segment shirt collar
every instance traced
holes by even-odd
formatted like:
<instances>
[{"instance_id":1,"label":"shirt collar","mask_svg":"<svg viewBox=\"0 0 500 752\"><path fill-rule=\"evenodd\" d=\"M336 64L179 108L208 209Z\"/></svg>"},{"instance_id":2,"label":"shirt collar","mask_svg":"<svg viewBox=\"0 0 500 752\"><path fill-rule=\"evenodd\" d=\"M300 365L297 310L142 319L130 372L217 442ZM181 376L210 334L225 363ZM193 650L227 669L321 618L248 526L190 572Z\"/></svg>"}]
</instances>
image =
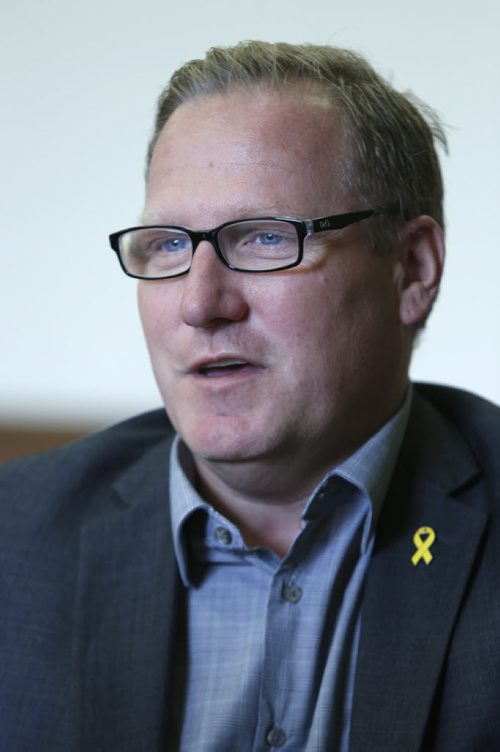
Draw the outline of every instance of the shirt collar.
<instances>
[{"instance_id":1,"label":"shirt collar","mask_svg":"<svg viewBox=\"0 0 500 752\"><path fill-rule=\"evenodd\" d=\"M367 545L369 535L373 532L388 489L408 422L413 392L413 387L409 383L403 403L395 415L388 421L357 450L325 476L312 493L302 515L305 520L325 513L323 500L331 497L338 483L345 487L345 482L359 490L370 502L370 523L364 536L363 547ZM192 455L177 435L172 445L170 456L170 505L175 552L182 580L187 587L190 583L188 563L189 559L188 544L185 531L187 521L194 516L209 516L211 526L215 527L220 524L231 531L234 544L243 546L243 540L237 528L210 505L201 498L196 489L196 476Z\"/></svg>"}]
</instances>

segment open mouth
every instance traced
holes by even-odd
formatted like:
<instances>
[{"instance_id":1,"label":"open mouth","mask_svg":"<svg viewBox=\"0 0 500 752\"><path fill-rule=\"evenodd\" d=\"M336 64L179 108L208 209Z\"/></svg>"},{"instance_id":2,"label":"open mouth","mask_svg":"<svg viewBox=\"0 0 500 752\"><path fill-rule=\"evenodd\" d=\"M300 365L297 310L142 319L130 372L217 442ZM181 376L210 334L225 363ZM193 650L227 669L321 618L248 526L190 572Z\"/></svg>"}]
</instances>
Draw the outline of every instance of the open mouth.
<instances>
[{"instance_id":1,"label":"open mouth","mask_svg":"<svg viewBox=\"0 0 500 752\"><path fill-rule=\"evenodd\" d=\"M230 375L252 368L251 364L245 361L237 359L223 359L225 360L216 361L206 364L199 368L198 373L207 377L217 377Z\"/></svg>"}]
</instances>

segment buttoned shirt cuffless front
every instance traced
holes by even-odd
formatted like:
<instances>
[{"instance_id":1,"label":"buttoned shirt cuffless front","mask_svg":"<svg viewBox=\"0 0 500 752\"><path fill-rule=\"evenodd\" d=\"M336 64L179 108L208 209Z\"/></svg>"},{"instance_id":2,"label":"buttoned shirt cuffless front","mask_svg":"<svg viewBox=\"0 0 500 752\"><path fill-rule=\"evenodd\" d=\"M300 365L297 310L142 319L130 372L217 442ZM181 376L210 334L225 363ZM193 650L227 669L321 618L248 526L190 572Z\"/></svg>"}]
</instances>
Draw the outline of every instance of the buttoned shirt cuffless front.
<instances>
[{"instance_id":1,"label":"buttoned shirt cuffless front","mask_svg":"<svg viewBox=\"0 0 500 752\"><path fill-rule=\"evenodd\" d=\"M283 561L269 549L246 547L238 528L204 501L196 492L193 458L177 436L171 451L170 498L175 551L182 581L187 589L187 650L179 665L182 708L176 719L179 752L255 752L270 749L316 752L348 750L354 678L357 656L362 588L373 547L375 527L397 459L410 412L412 389L410 384L400 410L357 451L325 477L312 494L302 515L302 529Z\"/></svg>"}]
</instances>

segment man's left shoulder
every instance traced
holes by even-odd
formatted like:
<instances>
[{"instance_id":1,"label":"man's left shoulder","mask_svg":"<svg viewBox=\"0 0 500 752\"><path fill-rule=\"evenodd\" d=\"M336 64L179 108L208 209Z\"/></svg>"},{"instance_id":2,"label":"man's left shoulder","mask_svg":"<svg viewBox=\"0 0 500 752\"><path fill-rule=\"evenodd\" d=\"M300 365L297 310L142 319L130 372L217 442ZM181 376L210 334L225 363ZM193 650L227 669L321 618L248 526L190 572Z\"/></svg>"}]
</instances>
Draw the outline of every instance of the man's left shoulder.
<instances>
[{"instance_id":1,"label":"man's left shoulder","mask_svg":"<svg viewBox=\"0 0 500 752\"><path fill-rule=\"evenodd\" d=\"M415 382L414 387L416 393L423 397L438 409L451 417L459 419L484 422L500 430L500 406L474 393L464 389L435 383Z\"/></svg>"},{"instance_id":2,"label":"man's left shoulder","mask_svg":"<svg viewBox=\"0 0 500 752\"><path fill-rule=\"evenodd\" d=\"M459 432L483 466L485 462L494 461L494 466L498 467L498 451L500 447L500 407L492 402L471 392L459 388L430 383L416 383L414 386L417 402L423 400L434 408L442 419Z\"/></svg>"}]
</instances>

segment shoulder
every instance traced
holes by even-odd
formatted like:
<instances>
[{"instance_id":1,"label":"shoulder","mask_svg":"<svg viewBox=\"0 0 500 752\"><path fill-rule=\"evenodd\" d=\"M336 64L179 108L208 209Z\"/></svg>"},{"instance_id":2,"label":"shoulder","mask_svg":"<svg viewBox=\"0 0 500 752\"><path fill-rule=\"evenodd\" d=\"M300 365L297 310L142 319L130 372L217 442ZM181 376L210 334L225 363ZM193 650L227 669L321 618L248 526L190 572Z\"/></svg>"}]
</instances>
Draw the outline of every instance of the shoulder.
<instances>
[{"instance_id":1,"label":"shoulder","mask_svg":"<svg viewBox=\"0 0 500 752\"><path fill-rule=\"evenodd\" d=\"M477 457L489 457L493 455L498 459L498 449L500 445L500 406L466 390L430 383L418 383L414 384L416 400L416 410L421 410L423 402L431 407L439 416L445 422L461 434Z\"/></svg>"},{"instance_id":2,"label":"shoulder","mask_svg":"<svg viewBox=\"0 0 500 752\"><path fill-rule=\"evenodd\" d=\"M57 505L57 501L70 498L74 501L83 494L89 499L97 489L109 488L116 479L160 444L173 436L173 431L164 410L156 410L135 417L55 450L8 463L0 468L0 513L3 517L10 509L17 517L26 511L33 512L38 508Z\"/></svg>"},{"instance_id":3,"label":"shoulder","mask_svg":"<svg viewBox=\"0 0 500 752\"><path fill-rule=\"evenodd\" d=\"M120 513L136 504L141 509L161 504L155 500L164 498L167 489L169 449L173 431L163 409L136 417L56 450L6 464L0 470L0 561L3 579L0 583L0 594L4 602L7 597L3 588L15 594L18 582L32 591L35 581L42 590L48 577L54 583L70 581L73 587L82 531L90 526L98 530L101 543L116 536L116 524L121 520L135 520L140 514Z\"/></svg>"},{"instance_id":4,"label":"shoulder","mask_svg":"<svg viewBox=\"0 0 500 752\"><path fill-rule=\"evenodd\" d=\"M414 397L406 435L401 452L399 465L403 474L426 479L449 493L455 498L463 501L467 498L474 499L473 504L487 514L493 514L500 521L500 465L498 460L500 449L500 407L487 400L464 390L433 384L415 384Z\"/></svg>"},{"instance_id":5,"label":"shoulder","mask_svg":"<svg viewBox=\"0 0 500 752\"><path fill-rule=\"evenodd\" d=\"M496 431L500 431L500 406L478 395L466 390L438 384L418 382L413 385L417 393L433 405L440 411L454 420L466 424L479 423Z\"/></svg>"}]
</instances>

